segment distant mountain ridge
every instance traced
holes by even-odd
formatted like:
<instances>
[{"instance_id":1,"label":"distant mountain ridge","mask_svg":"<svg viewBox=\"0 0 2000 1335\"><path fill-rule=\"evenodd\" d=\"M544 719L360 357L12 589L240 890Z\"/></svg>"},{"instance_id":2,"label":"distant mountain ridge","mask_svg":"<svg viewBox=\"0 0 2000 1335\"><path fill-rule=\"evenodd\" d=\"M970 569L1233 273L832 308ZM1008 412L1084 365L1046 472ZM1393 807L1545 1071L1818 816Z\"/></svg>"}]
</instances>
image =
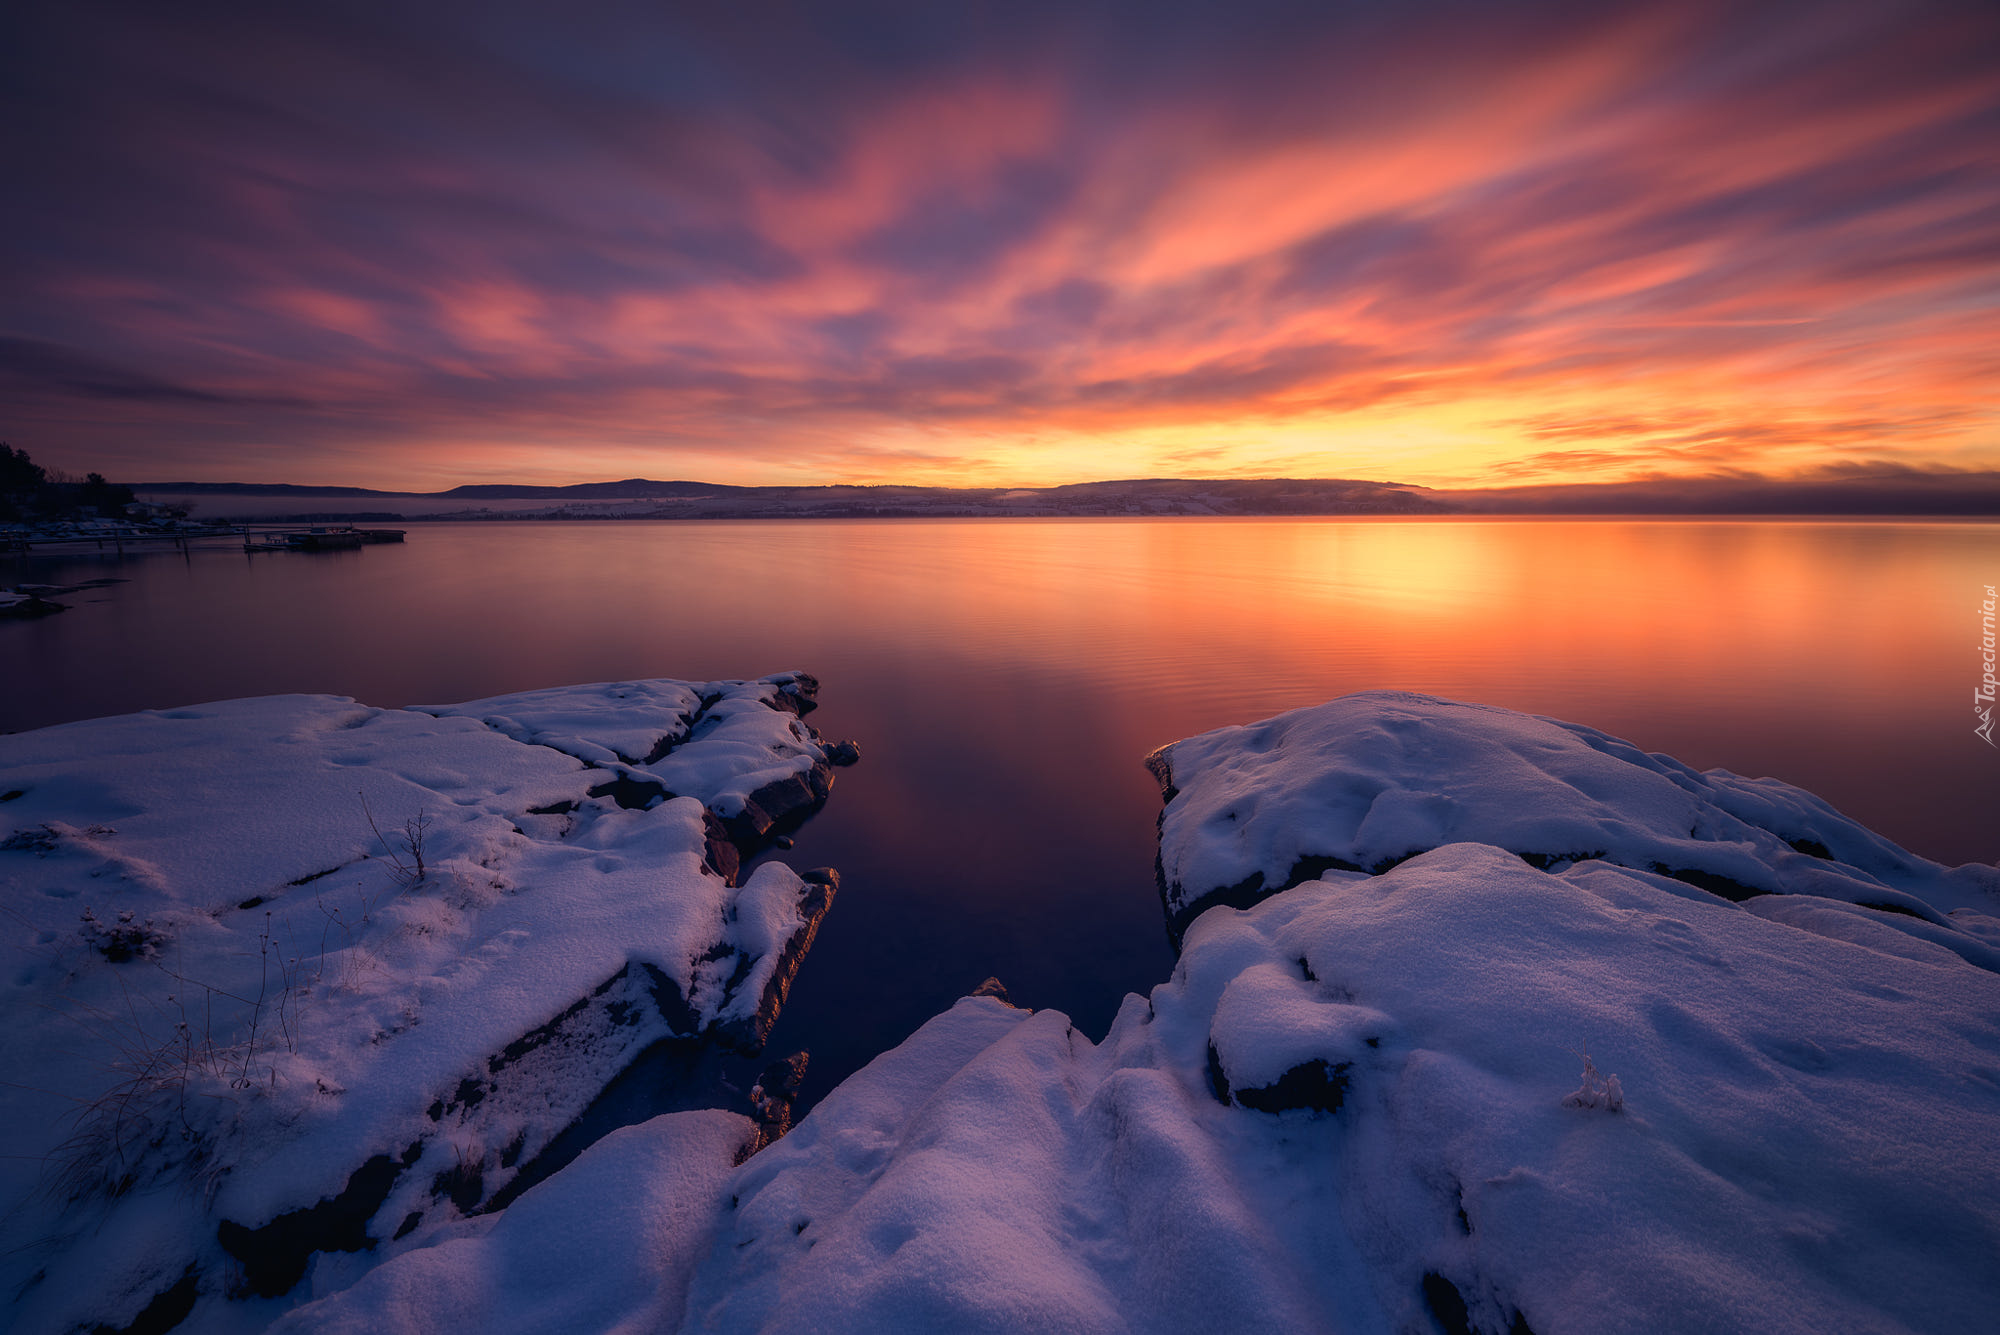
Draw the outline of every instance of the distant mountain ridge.
<instances>
[{"instance_id":1,"label":"distant mountain ridge","mask_svg":"<svg viewBox=\"0 0 2000 1335\"><path fill-rule=\"evenodd\" d=\"M1445 514L1878 515L2000 516L2000 472L1930 472L1886 468L1794 480L1731 477L1454 489L1352 479L1123 479L1033 487L963 488L893 484L747 485L642 478L563 485L500 483L466 484L435 493L276 483L169 482L130 484L142 496L267 498L298 503L314 498L393 504L408 518L480 517L488 507L502 507L510 517L707 518L996 516Z\"/></svg>"},{"instance_id":2,"label":"distant mountain ridge","mask_svg":"<svg viewBox=\"0 0 2000 1335\"><path fill-rule=\"evenodd\" d=\"M1045 488L958 488L899 485L740 486L680 480L628 479L624 481L565 485L469 484L438 492L397 492L348 487L313 488L294 484L212 483L146 483L134 487L142 495L266 497L299 501L314 497L464 508L470 502L512 503L545 502L556 508L580 505L595 507L592 512L630 517L706 518L910 515L1215 514L1307 514L1444 512L1450 508L1415 487L1346 479L1140 479L1069 484ZM657 503L651 510L632 509L647 502Z\"/></svg>"},{"instance_id":3,"label":"distant mountain ridge","mask_svg":"<svg viewBox=\"0 0 2000 1335\"><path fill-rule=\"evenodd\" d=\"M638 499L758 490L725 484L629 479L623 481L561 485L505 484L465 484L443 491L430 492L385 490L355 487L272 483L163 482L132 484L137 491L189 495L214 494L247 495L294 495L434 499Z\"/></svg>"}]
</instances>

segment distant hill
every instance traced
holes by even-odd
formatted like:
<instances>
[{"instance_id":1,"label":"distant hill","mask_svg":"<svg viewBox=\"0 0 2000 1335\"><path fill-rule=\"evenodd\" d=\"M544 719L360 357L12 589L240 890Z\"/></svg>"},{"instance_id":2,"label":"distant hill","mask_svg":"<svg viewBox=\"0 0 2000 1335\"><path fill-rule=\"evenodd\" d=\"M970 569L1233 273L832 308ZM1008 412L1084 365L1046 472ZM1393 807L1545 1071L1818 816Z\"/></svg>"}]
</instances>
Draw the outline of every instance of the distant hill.
<instances>
[{"instance_id":1,"label":"distant hill","mask_svg":"<svg viewBox=\"0 0 2000 1335\"><path fill-rule=\"evenodd\" d=\"M203 514L288 518L358 508L408 518L781 518L1175 515L1715 514L2000 515L2000 473L1935 473L1886 469L1822 479L1694 478L1642 482L1445 490L1355 479L1125 479L1032 488L959 488L895 485L754 486L640 479L567 485L468 484L432 493L281 484L180 482L132 484L142 498L178 497L195 500Z\"/></svg>"},{"instance_id":2,"label":"distant hill","mask_svg":"<svg viewBox=\"0 0 2000 1335\"><path fill-rule=\"evenodd\" d=\"M366 503L373 511L396 502L405 518L526 517L689 518L1185 515L1444 513L1451 508L1421 488L1346 479L1179 480L1145 479L1083 483L1046 488L954 488L895 485L755 486L632 479L571 485L471 484L431 493L253 483L147 483L134 486L142 498L229 499L231 514L289 518L306 508L323 515L319 501ZM225 507L208 505L201 512L212 514Z\"/></svg>"},{"instance_id":3,"label":"distant hill","mask_svg":"<svg viewBox=\"0 0 2000 1335\"><path fill-rule=\"evenodd\" d=\"M267 483L165 482L133 484L135 491L184 495L236 495L382 497L421 499L636 499L755 490L732 486L697 482L632 479L617 482L576 484L563 486L516 484L469 484L438 492L392 491L354 487Z\"/></svg>"},{"instance_id":4,"label":"distant hill","mask_svg":"<svg viewBox=\"0 0 2000 1335\"><path fill-rule=\"evenodd\" d=\"M467 484L434 494L442 498L465 499L643 499L751 492L769 489L685 481L655 481L643 479L628 479L615 482L574 484L562 486L537 486L513 484Z\"/></svg>"}]
</instances>

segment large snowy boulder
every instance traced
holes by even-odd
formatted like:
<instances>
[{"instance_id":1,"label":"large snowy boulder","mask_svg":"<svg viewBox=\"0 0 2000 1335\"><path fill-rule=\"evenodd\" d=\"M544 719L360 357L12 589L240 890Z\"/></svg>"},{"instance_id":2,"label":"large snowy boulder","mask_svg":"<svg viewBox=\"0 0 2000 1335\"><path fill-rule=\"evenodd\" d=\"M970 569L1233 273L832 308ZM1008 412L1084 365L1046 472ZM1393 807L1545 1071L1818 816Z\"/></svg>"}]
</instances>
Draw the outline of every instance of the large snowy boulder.
<instances>
[{"instance_id":1,"label":"large snowy boulder","mask_svg":"<svg viewBox=\"0 0 2000 1335\"><path fill-rule=\"evenodd\" d=\"M1147 760L1165 795L1157 873L1170 931L1176 937L1205 909L1218 904L1243 907L1332 869L1379 873L1418 853L1460 841L1503 848L1544 869L1593 859L1666 875L1734 901L1775 894L1803 894L1868 906L1945 929L1933 937L1989 968L2000 967L2000 954L1956 931L1944 914L1953 908L1989 906L2000 889L2000 871L1983 863L1950 870L1917 857L1841 815L1814 795L1774 779L1746 779L1722 769L1701 772L1583 725L1408 693L1362 692L1249 725L1223 728L1162 748Z\"/></svg>"},{"instance_id":2,"label":"large snowy boulder","mask_svg":"<svg viewBox=\"0 0 2000 1335\"><path fill-rule=\"evenodd\" d=\"M0 738L0 891L17 951L0 986L1 1121L10 1128L3 1276L7 1324L22 1331L153 1322L239 1296L231 1320L297 1300L303 1279L325 1288L504 1199L535 1159L641 1051L666 1038L759 1049L832 895L833 879L766 862L738 885L738 857L761 833L740 820L754 794L825 766L819 743L799 722L815 683L789 672L757 681L611 683L424 710L382 710L327 696L272 697L103 719Z\"/></svg>"}]
</instances>

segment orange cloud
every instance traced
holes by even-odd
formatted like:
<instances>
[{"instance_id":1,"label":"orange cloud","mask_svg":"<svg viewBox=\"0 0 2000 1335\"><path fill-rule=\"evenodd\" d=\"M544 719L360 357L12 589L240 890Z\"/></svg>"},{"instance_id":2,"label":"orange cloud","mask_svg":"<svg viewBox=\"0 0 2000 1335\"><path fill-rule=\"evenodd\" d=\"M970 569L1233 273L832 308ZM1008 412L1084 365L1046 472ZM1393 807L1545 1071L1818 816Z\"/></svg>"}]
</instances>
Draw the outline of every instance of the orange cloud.
<instances>
[{"instance_id":1,"label":"orange cloud","mask_svg":"<svg viewBox=\"0 0 2000 1335\"><path fill-rule=\"evenodd\" d=\"M1025 11L1019 36L943 27L905 52L744 44L720 29L677 33L649 57L680 77L576 80L573 52L419 48L407 32L330 28L306 41L274 14L221 40L192 18L148 13L105 50L76 38L75 70L120 74L44 94L83 101L48 151L127 167L86 178L44 167L46 210L21 228L0 385L36 456L136 477L179 475L427 487L494 475L539 480L696 474L720 481L1044 483L1160 473L1363 475L1448 485L1746 471L1798 476L1860 456L1926 467L2000 467L2000 183L1991 148L2000 129L1999 20L1986 8L1641 6L1600 13L1444 5L1351 22L1334 13L1286 42L1164 15L1145 43Z\"/></svg>"}]
</instances>

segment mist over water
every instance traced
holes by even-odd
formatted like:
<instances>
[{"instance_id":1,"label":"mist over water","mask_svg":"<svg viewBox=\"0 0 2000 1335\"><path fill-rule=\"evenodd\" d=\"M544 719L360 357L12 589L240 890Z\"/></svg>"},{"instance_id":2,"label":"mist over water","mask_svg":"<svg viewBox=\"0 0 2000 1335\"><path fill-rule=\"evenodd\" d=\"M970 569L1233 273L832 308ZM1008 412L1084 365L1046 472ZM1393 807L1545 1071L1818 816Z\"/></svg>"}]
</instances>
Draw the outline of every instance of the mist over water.
<instances>
[{"instance_id":1,"label":"mist over water","mask_svg":"<svg viewBox=\"0 0 2000 1335\"><path fill-rule=\"evenodd\" d=\"M663 676L712 680L803 667L823 680L816 726L863 749L784 861L840 868L844 883L770 1047L812 1049L812 1098L992 973L1026 1006L1063 1008L1092 1036L1102 1034L1122 995L1162 980L1171 965L1151 873L1157 792L1138 761L1154 745L1361 689L1399 687L1585 722L1688 763L1795 782L1918 853L1949 863L2000 858L2000 755L1973 735L1981 590L2000 579L2000 527L1960 523L1559 520L1152 520L417 524L405 544L348 552L7 558L0 582L127 581L67 596L68 613L0 626L0 730L261 693L334 692L383 706L454 701L554 684Z\"/></svg>"}]
</instances>

